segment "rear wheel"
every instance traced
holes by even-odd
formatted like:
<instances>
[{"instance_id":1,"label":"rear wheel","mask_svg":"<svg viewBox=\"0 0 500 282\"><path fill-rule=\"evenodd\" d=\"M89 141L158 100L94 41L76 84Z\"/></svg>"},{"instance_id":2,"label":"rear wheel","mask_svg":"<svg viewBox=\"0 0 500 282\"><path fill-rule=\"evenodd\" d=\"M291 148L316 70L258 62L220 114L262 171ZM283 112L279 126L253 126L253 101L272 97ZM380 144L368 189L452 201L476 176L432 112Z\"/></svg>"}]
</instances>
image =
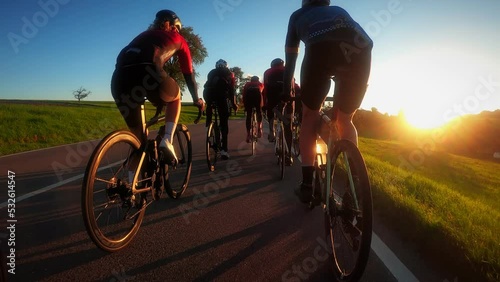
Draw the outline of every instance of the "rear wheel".
<instances>
[{"instance_id":1,"label":"rear wheel","mask_svg":"<svg viewBox=\"0 0 500 282\"><path fill-rule=\"evenodd\" d=\"M105 137L98 145L91 156L84 176L82 190L82 207L83 219L88 235L99 248L109 252L117 251L129 244L136 234L142 222L144 215L145 198L138 194L132 196L131 187L128 178L128 172L138 170L128 162L140 148L140 142L130 131L116 131Z\"/></svg>"},{"instance_id":2,"label":"rear wheel","mask_svg":"<svg viewBox=\"0 0 500 282\"><path fill-rule=\"evenodd\" d=\"M331 188L328 195L329 208L325 215L326 234L332 250L334 274L339 281L357 281L362 275L367 263L370 250L372 231L372 199L371 190L365 163L358 149L351 141L341 140L335 143L332 158Z\"/></svg>"},{"instance_id":3,"label":"rear wheel","mask_svg":"<svg viewBox=\"0 0 500 282\"><path fill-rule=\"evenodd\" d=\"M277 135L279 135L279 155L280 175L280 179L282 180L284 179L285 171L285 155L286 151L285 146L285 141L284 132L281 122L279 126L280 127L279 132Z\"/></svg>"},{"instance_id":4,"label":"rear wheel","mask_svg":"<svg viewBox=\"0 0 500 282\"><path fill-rule=\"evenodd\" d=\"M297 157L300 155L300 145L299 141L300 133L300 124L296 123L298 124L295 124L292 132L292 148L293 154L296 158Z\"/></svg>"},{"instance_id":5,"label":"rear wheel","mask_svg":"<svg viewBox=\"0 0 500 282\"><path fill-rule=\"evenodd\" d=\"M207 132L206 143L206 158L209 171L213 171L215 170L215 166L218 158L219 150L218 144L220 137L217 136L216 132L216 128L217 126L213 123L211 123L208 128Z\"/></svg>"},{"instance_id":6,"label":"rear wheel","mask_svg":"<svg viewBox=\"0 0 500 282\"><path fill-rule=\"evenodd\" d=\"M256 153L256 146L258 130L259 130L257 121L256 116L255 110L252 111L251 128L251 141L252 151L252 155L255 155Z\"/></svg>"},{"instance_id":7,"label":"rear wheel","mask_svg":"<svg viewBox=\"0 0 500 282\"><path fill-rule=\"evenodd\" d=\"M190 133L185 125L179 124L177 128L176 133L173 139L173 144L178 161L177 165L175 167L164 165L161 167L166 192L171 198L176 199L182 195L187 188L192 167L192 146L190 138Z\"/></svg>"}]
</instances>

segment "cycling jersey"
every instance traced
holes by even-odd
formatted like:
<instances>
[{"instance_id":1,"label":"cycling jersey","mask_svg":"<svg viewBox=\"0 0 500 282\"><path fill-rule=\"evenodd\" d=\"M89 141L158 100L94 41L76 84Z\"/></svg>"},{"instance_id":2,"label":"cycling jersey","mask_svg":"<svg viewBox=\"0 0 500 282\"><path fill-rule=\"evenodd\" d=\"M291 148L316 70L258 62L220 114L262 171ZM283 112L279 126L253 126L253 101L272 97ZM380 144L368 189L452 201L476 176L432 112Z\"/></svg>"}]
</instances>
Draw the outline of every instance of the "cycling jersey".
<instances>
[{"instance_id":1,"label":"cycling jersey","mask_svg":"<svg viewBox=\"0 0 500 282\"><path fill-rule=\"evenodd\" d=\"M257 81L254 82L250 81L245 84L243 90L243 100L245 105L245 109L247 106L246 101L250 100L249 99L254 101L258 99L258 104L252 106L257 107L262 107L263 105L262 92L264 88L263 84Z\"/></svg>"},{"instance_id":2,"label":"cycling jersey","mask_svg":"<svg viewBox=\"0 0 500 282\"><path fill-rule=\"evenodd\" d=\"M271 105L269 106L273 107L278 103L279 103L281 96L283 92L284 72L285 69L284 66L277 66L269 68L265 72L263 78L264 82L264 86L263 95L265 102L266 106Z\"/></svg>"},{"instance_id":3,"label":"cycling jersey","mask_svg":"<svg viewBox=\"0 0 500 282\"><path fill-rule=\"evenodd\" d=\"M124 48L122 50L118 56L116 66L117 68L132 65L152 63L150 64L157 64L160 68L175 54L177 55L181 69L183 74L192 74L193 72L191 54L186 40L177 32L173 31L169 32L161 30L148 30L141 33L135 38ZM154 61L154 57L161 58L161 61L157 62Z\"/></svg>"},{"instance_id":4,"label":"cycling jersey","mask_svg":"<svg viewBox=\"0 0 500 282\"><path fill-rule=\"evenodd\" d=\"M235 90L235 80L234 73L227 68L215 68L209 72L207 76L207 80L204 86L204 96L205 100L215 100L228 99L232 102L234 100Z\"/></svg>"},{"instance_id":5,"label":"cycling jersey","mask_svg":"<svg viewBox=\"0 0 500 282\"><path fill-rule=\"evenodd\" d=\"M286 40L286 47L299 47L300 41L303 41L306 47L317 42L332 41L342 41L352 43L358 48L362 48L373 45L373 42L359 24L353 20L349 14L343 9L337 6L307 6L298 10L291 15L288 28L288 32Z\"/></svg>"}]
</instances>

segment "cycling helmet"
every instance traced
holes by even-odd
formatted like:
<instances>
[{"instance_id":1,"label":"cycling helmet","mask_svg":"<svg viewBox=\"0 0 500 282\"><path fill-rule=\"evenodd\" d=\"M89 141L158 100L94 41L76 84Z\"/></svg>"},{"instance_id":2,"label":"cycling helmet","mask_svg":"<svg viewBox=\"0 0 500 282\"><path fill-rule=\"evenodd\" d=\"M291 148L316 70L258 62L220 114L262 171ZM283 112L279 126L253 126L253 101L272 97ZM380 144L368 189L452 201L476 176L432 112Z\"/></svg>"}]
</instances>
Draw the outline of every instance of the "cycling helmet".
<instances>
[{"instance_id":1,"label":"cycling helmet","mask_svg":"<svg viewBox=\"0 0 500 282\"><path fill-rule=\"evenodd\" d=\"M304 7L310 5L330 5L330 0L302 0L302 7Z\"/></svg>"},{"instance_id":2,"label":"cycling helmet","mask_svg":"<svg viewBox=\"0 0 500 282\"><path fill-rule=\"evenodd\" d=\"M277 58L273 60L272 59L271 66L271 67L282 66L284 66L284 62L281 58Z\"/></svg>"},{"instance_id":3,"label":"cycling helmet","mask_svg":"<svg viewBox=\"0 0 500 282\"><path fill-rule=\"evenodd\" d=\"M259 77L257 76L252 76L251 78L251 82L259 82Z\"/></svg>"},{"instance_id":4,"label":"cycling helmet","mask_svg":"<svg viewBox=\"0 0 500 282\"><path fill-rule=\"evenodd\" d=\"M216 68L227 68L228 66L227 62L225 60L221 59L219 59L216 63L216 65L215 63Z\"/></svg>"},{"instance_id":5,"label":"cycling helmet","mask_svg":"<svg viewBox=\"0 0 500 282\"><path fill-rule=\"evenodd\" d=\"M179 31L182 27L182 24L179 18L176 14L176 13L170 10L160 10L156 15L156 20L162 22L170 22L171 25L175 25Z\"/></svg>"}]
</instances>

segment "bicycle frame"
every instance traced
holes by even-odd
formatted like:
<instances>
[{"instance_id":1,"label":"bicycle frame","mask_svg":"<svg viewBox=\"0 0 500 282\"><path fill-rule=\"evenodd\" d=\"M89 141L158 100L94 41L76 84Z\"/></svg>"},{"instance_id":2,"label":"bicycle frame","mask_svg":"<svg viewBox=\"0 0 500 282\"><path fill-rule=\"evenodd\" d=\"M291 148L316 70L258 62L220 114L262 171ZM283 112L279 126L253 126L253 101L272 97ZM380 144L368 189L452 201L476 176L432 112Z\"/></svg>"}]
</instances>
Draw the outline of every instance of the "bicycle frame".
<instances>
[{"instance_id":1,"label":"bicycle frame","mask_svg":"<svg viewBox=\"0 0 500 282\"><path fill-rule=\"evenodd\" d=\"M332 131L336 133L337 136L337 130L330 117L321 110L319 114L321 118L321 122L326 123L329 129L327 141L326 164L326 175L325 173L326 181L326 189L324 186L325 184L321 177L319 178L320 186L321 191L326 190L324 196L329 197L331 190L331 183L332 177L331 173L332 169L332 161L331 159L335 141L339 138L332 138ZM356 196L354 185L354 181L352 177L351 169L349 164L349 160L346 153L343 151L344 158L346 162L347 173L349 180L349 184L351 192L355 205L356 209L359 209L359 205L358 200ZM326 200L327 198L324 198L324 204L328 214L330 212L330 201ZM320 165L317 166L321 169Z\"/></svg>"}]
</instances>

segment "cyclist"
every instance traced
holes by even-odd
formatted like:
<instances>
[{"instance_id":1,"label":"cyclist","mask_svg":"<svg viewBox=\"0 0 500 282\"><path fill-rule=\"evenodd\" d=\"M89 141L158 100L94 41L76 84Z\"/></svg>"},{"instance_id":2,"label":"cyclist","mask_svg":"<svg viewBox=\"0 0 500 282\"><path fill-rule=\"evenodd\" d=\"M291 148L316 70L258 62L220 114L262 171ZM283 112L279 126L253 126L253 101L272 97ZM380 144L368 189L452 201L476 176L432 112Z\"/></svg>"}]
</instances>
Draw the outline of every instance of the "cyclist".
<instances>
[{"instance_id":1,"label":"cyclist","mask_svg":"<svg viewBox=\"0 0 500 282\"><path fill-rule=\"evenodd\" d=\"M302 183L294 191L303 202L308 202L311 198L315 142L319 120L318 112L329 90L331 77L335 75L334 104L334 115L340 138L351 140L357 145L357 132L352 122L352 117L364 98L371 67L371 53L373 42L359 24L353 20L345 10L337 6L330 6L330 0L302 0L302 7L290 16L285 46L286 58L284 100L291 94L292 81L298 55L300 40L305 43L305 53L301 69L301 82L303 113L300 137L300 148L302 156Z\"/></svg>"},{"instance_id":2,"label":"cyclist","mask_svg":"<svg viewBox=\"0 0 500 282\"><path fill-rule=\"evenodd\" d=\"M235 78L234 73L229 70L227 62L221 58L215 63L215 68L210 71L207 76L207 80L204 86L204 91L203 95L205 100L209 105L215 101L219 115L220 126L222 135L221 146L221 158L226 160L230 158L228 151L228 135L229 131L228 122L231 111L230 112L230 107L236 111L238 108L236 103L235 86ZM207 107L206 118L206 125L207 127L211 124L212 111L212 107Z\"/></svg>"},{"instance_id":3,"label":"cyclist","mask_svg":"<svg viewBox=\"0 0 500 282\"><path fill-rule=\"evenodd\" d=\"M246 142L250 144L251 138L250 132L252 108L256 108L257 121L259 130L258 131L258 138L262 138L262 113L261 109L263 105L262 93L264 86L260 81L259 76L252 76L249 82L244 85L243 92L243 101L245 109L246 115L246 123L247 135Z\"/></svg>"},{"instance_id":4,"label":"cyclist","mask_svg":"<svg viewBox=\"0 0 500 282\"><path fill-rule=\"evenodd\" d=\"M271 61L271 67L264 72L264 106L266 109L270 132L268 136L268 142L275 142L275 134L273 125L274 121L274 114L273 110L280 102L282 94L283 96L284 74L285 69L284 62L281 58L276 58ZM289 122L284 124L284 133L288 148L291 148L292 132L291 134L292 124ZM292 114L293 116L293 103L288 103L285 112L286 116L281 118L288 118L289 121ZM285 158L286 165L290 165L294 162L289 151Z\"/></svg>"},{"instance_id":5,"label":"cyclist","mask_svg":"<svg viewBox=\"0 0 500 282\"><path fill-rule=\"evenodd\" d=\"M166 106L165 135L159 145L159 149L164 152L167 162L176 163L177 159L172 145L173 137L179 117L181 108L180 90L178 85L163 69L164 64L174 55L178 57L183 75L195 105L203 111L205 103L198 95L190 51L187 42L179 32L182 24L178 16L171 10L160 10L156 15L155 19L148 29L137 36L125 47L121 51L117 57L115 69L111 81L111 92L117 106L131 132L141 139L142 130L140 105L144 104L146 98L155 106L162 104Z\"/></svg>"}]
</instances>

